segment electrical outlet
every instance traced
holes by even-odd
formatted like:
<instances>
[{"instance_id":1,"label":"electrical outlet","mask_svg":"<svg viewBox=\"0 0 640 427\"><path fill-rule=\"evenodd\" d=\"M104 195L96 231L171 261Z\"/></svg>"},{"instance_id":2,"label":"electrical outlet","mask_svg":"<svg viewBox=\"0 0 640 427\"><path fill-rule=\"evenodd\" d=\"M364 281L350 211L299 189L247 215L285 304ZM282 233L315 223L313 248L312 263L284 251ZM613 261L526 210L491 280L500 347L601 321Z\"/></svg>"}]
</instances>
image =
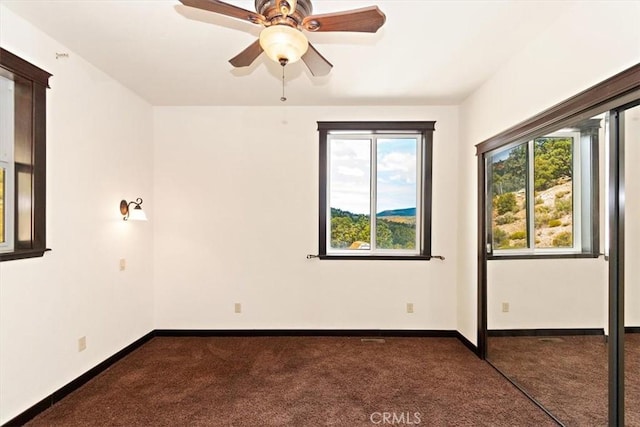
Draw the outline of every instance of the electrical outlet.
<instances>
[{"instance_id":1,"label":"electrical outlet","mask_svg":"<svg viewBox=\"0 0 640 427\"><path fill-rule=\"evenodd\" d=\"M78 338L78 352L81 352L85 350L87 346L86 340L86 336L85 336Z\"/></svg>"},{"instance_id":2,"label":"electrical outlet","mask_svg":"<svg viewBox=\"0 0 640 427\"><path fill-rule=\"evenodd\" d=\"M507 302L503 302L502 305L502 312L504 313L508 313L509 311L509 303Z\"/></svg>"},{"instance_id":3,"label":"electrical outlet","mask_svg":"<svg viewBox=\"0 0 640 427\"><path fill-rule=\"evenodd\" d=\"M414 313L414 304L412 303L407 303L406 306L406 311L409 315L410 314Z\"/></svg>"},{"instance_id":4,"label":"electrical outlet","mask_svg":"<svg viewBox=\"0 0 640 427\"><path fill-rule=\"evenodd\" d=\"M241 303L235 303L234 307L234 311L236 314L240 314L242 311Z\"/></svg>"},{"instance_id":5,"label":"electrical outlet","mask_svg":"<svg viewBox=\"0 0 640 427\"><path fill-rule=\"evenodd\" d=\"M121 258L119 261L119 270L122 271L126 270L126 260L125 258Z\"/></svg>"}]
</instances>

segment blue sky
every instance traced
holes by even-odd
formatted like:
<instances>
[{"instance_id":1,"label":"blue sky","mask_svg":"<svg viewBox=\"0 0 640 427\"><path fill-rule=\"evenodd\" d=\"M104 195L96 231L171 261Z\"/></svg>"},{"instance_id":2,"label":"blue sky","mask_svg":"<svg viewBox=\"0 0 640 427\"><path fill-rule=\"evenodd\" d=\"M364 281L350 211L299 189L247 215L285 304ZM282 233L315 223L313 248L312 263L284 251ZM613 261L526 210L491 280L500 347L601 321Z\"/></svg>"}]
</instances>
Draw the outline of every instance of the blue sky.
<instances>
[{"instance_id":1,"label":"blue sky","mask_svg":"<svg viewBox=\"0 0 640 427\"><path fill-rule=\"evenodd\" d=\"M333 139L330 144L330 171L331 175L330 206L355 213L369 214L370 174L370 155L371 145L369 140L343 140ZM377 183L378 191L378 197L377 212L393 209L416 208L416 138L408 139L378 139L377 161L378 175Z\"/></svg>"}]
</instances>

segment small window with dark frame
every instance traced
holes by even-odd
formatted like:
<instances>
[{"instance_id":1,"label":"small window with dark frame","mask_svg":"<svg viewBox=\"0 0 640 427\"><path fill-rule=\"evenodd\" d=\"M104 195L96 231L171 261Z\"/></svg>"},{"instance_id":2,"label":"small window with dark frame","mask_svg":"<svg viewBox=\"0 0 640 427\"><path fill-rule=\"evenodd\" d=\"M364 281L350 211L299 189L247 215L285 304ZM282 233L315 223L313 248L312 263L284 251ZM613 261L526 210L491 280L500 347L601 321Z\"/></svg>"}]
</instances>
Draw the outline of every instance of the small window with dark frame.
<instances>
[{"instance_id":1,"label":"small window with dark frame","mask_svg":"<svg viewBox=\"0 0 640 427\"><path fill-rule=\"evenodd\" d=\"M598 137L600 129L604 128L606 117L602 115L565 128L523 141L511 143L487 154L487 217L489 221L489 253L493 256L592 254L597 251L598 233Z\"/></svg>"},{"instance_id":2,"label":"small window with dark frame","mask_svg":"<svg viewBox=\"0 0 640 427\"><path fill-rule=\"evenodd\" d=\"M46 91L50 74L0 47L0 261L5 261L42 256L47 249L46 242Z\"/></svg>"},{"instance_id":3,"label":"small window with dark frame","mask_svg":"<svg viewBox=\"0 0 640 427\"><path fill-rule=\"evenodd\" d=\"M319 254L321 258L344 258L426 259L430 258L432 134L434 129L434 122L319 122L320 142L320 235Z\"/></svg>"}]
</instances>

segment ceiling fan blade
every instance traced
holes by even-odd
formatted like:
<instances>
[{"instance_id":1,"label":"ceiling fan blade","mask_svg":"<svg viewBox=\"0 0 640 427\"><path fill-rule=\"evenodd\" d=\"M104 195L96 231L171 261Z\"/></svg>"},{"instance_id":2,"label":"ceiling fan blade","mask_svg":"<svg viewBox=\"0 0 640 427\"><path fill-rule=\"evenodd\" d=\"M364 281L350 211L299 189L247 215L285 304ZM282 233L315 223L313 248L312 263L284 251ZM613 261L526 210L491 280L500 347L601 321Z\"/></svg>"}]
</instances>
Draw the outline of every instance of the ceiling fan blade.
<instances>
[{"instance_id":1,"label":"ceiling fan blade","mask_svg":"<svg viewBox=\"0 0 640 427\"><path fill-rule=\"evenodd\" d=\"M233 58L228 61L235 67L245 67L251 65L255 60L263 51L263 49L260 44L259 40L257 40L239 54Z\"/></svg>"},{"instance_id":2,"label":"ceiling fan blade","mask_svg":"<svg viewBox=\"0 0 640 427\"><path fill-rule=\"evenodd\" d=\"M332 70L333 65L328 61L309 43L309 47L306 53L301 58L306 65L314 76L323 76L328 74Z\"/></svg>"},{"instance_id":3,"label":"ceiling fan blade","mask_svg":"<svg viewBox=\"0 0 640 427\"><path fill-rule=\"evenodd\" d=\"M326 31L361 32L366 32L375 33L386 22L386 15L376 6L373 6L364 8L347 11L317 15L312 15L305 18L302 23L303 28L309 31L320 32Z\"/></svg>"},{"instance_id":4,"label":"ceiling fan blade","mask_svg":"<svg viewBox=\"0 0 640 427\"><path fill-rule=\"evenodd\" d=\"M218 0L180 0L180 2L187 6L204 10L236 18L258 24L263 24L265 21L265 17L260 14L246 10Z\"/></svg>"}]
</instances>

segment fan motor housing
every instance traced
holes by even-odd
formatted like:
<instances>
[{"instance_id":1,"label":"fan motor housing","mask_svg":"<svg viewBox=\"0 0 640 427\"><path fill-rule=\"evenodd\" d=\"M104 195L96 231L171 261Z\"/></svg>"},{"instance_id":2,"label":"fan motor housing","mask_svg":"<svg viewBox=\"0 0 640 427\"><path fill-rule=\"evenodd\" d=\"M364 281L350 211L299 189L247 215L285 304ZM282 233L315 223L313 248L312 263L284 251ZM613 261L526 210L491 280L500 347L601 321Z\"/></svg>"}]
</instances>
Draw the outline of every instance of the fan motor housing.
<instances>
[{"instance_id":1,"label":"fan motor housing","mask_svg":"<svg viewBox=\"0 0 640 427\"><path fill-rule=\"evenodd\" d=\"M270 21L275 18L281 16L281 13L278 9L276 0L255 0L255 7L256 11ZM305 17L312 14L313 8L310 0L298 0L295 11L290 17L294 19L299 25Z\"/></svg>"}]
</instances>

